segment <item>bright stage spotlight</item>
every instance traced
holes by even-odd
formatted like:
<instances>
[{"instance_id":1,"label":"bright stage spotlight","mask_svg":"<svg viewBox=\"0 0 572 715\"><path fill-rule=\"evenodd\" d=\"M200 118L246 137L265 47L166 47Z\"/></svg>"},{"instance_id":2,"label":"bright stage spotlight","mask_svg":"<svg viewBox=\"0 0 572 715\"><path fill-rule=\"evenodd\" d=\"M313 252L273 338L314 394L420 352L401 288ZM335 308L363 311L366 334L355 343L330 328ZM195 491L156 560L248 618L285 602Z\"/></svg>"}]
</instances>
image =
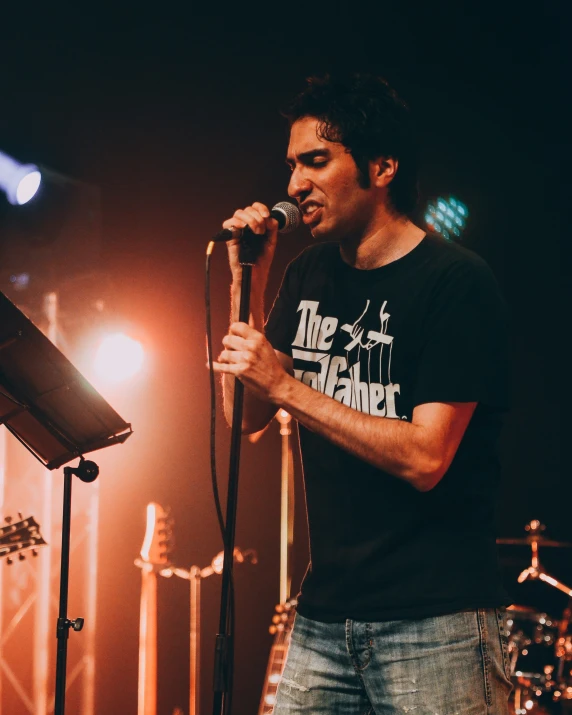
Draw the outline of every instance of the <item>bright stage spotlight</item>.
<instances>
[{"instance_id":1,"label":"bright stage spotlight","mask_svg":"<svg viewBox=\"0 0 572 715\"><path fill-rule=\"evenodd\" d=\"M36 194L39 188L41 181L41 174L37 166L30 164L21 164L6 154L0 152L0 188L4 190L9 202L14 205L23 205L32 199Z\"/></svg>"},{"instance_id":2,"label":"bright stage spotlight","mask_svg":"<svg viewBox=\"0 0 572 715\"><path fill-rule=\"evenodd\" d=\"M96 352L94 366L96 373L101 380L110 383L118 383L133 377L142 367L144 360L144 352L142 344L122 333L116 333L105 336Z\"/></svg>"},{"instance_id":3,"label":"bright stage spotlight","mask_svg":"<svg viewBox=\"0 0 572 715\"><path fill-rule=\"evenodd\" d=\"M452 240L459 239L465 227L468 216L468 209L463 203L453 197L446 199L439 197L436 201L428 204L425 216L425 220L428 227L448 240Z\"/></svg>"}]
</instances>

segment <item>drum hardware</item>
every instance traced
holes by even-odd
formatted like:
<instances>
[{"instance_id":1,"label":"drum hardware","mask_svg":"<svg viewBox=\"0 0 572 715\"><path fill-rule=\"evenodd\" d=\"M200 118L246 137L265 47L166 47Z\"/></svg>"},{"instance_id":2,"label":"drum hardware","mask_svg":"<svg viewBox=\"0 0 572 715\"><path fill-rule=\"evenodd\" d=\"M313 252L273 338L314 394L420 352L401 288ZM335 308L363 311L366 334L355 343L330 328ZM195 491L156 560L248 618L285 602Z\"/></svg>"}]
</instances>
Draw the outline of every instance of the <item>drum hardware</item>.
<instances>
[{"instance_id":1,"label":"drum hardware","mask_svg":"<svg viewBox=\"0 0 572 715\"><path fill-rule=\"evenodd\" d=\"M559 691L554 691L559 693L558 698L564 700L572 700L572 670L570 664L572 660L572 636L568 631L572 614L572 598L568 605L564 610L558 629L555 652L558 664L556 676L556 682L561 686Z\"/></svg>"},{"instance_id":2,"label":"drum hardware","mask_svg":"<svg viewBox=\"0 0 572 715\"><path fill-rule=\"evenodd\" d=\"M547 614L516 606L511 606L507 611L507 627L509 634L509 654L511 675L515 681L528 688L546 690L551 682L556 663L554 661L554 647L557 635L558 623Z\"/></svg>"},{"instance_id":3,"label":"drum hardware","mask_svg":"<svg viewBox=\"0 0 572 715\"><path fill-rule=\"evenodd\" d=\"M518 584L528 580L539 580L568 595L571 599L561 618L557 620L529 606L511 605L507 610L508 649L511 678L514 684L513 707L516 715L530 715L551 712L550 704L572 700L572 635L569 631L572 614L572 589L545 571L539 557L539 546L563 548L572 547L572 543L547 539L543 534L545 527L539 520L533 520L524 528L529 534L523 538L496 539L498 544L525 545L531 547L531 563L517 578Z\"/></svg>"},{"instance_id":4,"label":"drum hardware","mask_svg":"<svg viewBox=\"0 0 572 715\"><path fill-rule=\"evenodd\" d=\"M536 580L540 580L558 589L572 597L572 589L545 572L540 562L539 555L539 546L564 547L572 547L572 543L549 540L542 536L542 532L547 528L538 520L533 520L525 526L525 530L529 532L529 536L522 539L498 539L496 543L503 544L526 544L530 546L532 552L531 565L522 571L517 580L521 583L528 579Z\"/></svg>"}]
</instances>

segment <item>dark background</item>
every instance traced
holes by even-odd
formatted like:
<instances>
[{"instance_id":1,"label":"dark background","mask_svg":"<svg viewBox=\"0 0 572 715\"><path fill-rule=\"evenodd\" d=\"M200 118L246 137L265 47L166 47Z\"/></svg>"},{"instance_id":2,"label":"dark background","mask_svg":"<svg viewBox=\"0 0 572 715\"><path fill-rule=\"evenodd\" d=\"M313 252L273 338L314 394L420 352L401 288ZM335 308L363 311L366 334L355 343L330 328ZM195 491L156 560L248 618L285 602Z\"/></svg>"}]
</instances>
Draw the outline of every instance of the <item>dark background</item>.
<instances>
[{"instance_id":1,"label":"dark background","mask_svg":"<svg viewBox=\"0 0 572 715\"><path fill-rule=\"evenodd\" d=\"M422 203L441 194L454 194L469 207L470 221L462 242L490 262L510 305L513 321L513 405L503 437L504 481L499 500L499 535L519 537L530 518L542 519L553 538L572 540L570 489L560 464L560 406L564 383L560 219L568 197L563 188L570 91L564 3L545 2L528 11L515 4L432 4L373 10L364 4L336 2L255 8L214 6L210 10L179 2L163 6L121 5L108 12L94 6L22 7L22 12L3 10L0 81L0 150L101 188L101 252L98 279L72 282L75 266L59 266L62 312L71 357L94 320L87 296L103 295L109 316L129 322L148 347L151 367L133 392L112 402L136 430L128 444L102 453L97 682L97 713L136 713L139 571L132 564L142 545L145 503L152 500L171 506L175 522L177 564L206 566L221 547L210 489L208 438L209 394L205 367L204 250L208 239L235 209L257 200L271 204L286 197L287 170L283 162L288 132L278 110L309 74L342 68L379 72L407 99L416 115L425 148L421 175ZM235 713L256 712L271 640L267 630L278 595L278 568L280 445L276 422L256 444L244 444L236 544L259 551L259 565L236 568L238 632L236 650ZM188 593L185 582L173 579L159 583L159 714L170 715L175 707L188 708ZM543 584L516 586L516 576L529 562L526 548L504 546L501 551L508 586L516 601L558 614L567 600ZM202 711L210 710L214 637L217 629L220 579L215 575L203 583ZM229 275L223 247L213 255L213 314L215 338L218 344L227 324ZM311 239L304 229L280 241L269 291L271 301L285 266ZM294 584L298 585L307 561L304 510L298 487ZM546 548L546 568L556 576L572 582L571 550ZM229 431L219 423L218 462L224 497ZM6 205L0 208L0 237L4 248L15 240Z\"/></svg>"}]
</instances>

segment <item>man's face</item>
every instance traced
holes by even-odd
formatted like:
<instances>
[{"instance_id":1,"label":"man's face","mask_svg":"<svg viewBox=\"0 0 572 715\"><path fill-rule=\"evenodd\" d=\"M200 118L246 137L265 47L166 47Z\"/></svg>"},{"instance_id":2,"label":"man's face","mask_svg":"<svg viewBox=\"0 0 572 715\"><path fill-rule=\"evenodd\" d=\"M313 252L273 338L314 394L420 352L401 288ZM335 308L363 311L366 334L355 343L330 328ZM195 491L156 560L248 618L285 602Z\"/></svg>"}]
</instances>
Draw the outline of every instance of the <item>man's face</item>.
<instances>
[{"instance_id":1,"label":"man's face","mask_svg":"<svg viewBox=\"0 0 572 715\"><path fill-rule=\"evenodd\" d=\"M358 180L359 174L354 159L342 144L321 139L317 135L318 120L312 117L303 117L292 125L286 161L292 171L288 189L289 195L297 200L301 209L304 223L309 226L313 236L339 240L363 233L370 220L377 197L372 189L360 187Z\"/></svg>"}]
</instances>

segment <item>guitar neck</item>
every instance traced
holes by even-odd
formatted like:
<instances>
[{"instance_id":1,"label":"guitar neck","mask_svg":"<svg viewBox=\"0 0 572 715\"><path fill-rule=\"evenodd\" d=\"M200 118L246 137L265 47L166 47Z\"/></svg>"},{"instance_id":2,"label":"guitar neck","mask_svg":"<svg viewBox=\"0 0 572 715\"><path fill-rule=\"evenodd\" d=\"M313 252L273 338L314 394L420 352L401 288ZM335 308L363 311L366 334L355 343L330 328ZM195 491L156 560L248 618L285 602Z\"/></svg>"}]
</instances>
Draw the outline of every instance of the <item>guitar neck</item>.
<instances>
[{"instance_id":1,"label":"guitar neck","mask_svg":"<svg viewBox=\"0 0 572 715\"><path fill-rule=\"evenodd\" d=\"M282 676L290 641L290 635L295 613L295 601L290 601L276 607L278 615L274 615L271 631L275 633L274 640L271 647L267 669L259 707L258 715L271 715L274 710L278 686Z\"/></svg>"},{"instance_id":2,"label":"guitar neck","mask_svg":"<svg viewBox=\"0 0 572 715\"><path fill-rule=\"evenodd\" d=\"M157 575L152 569L142 568L142 583L140 613L139 668L138 689L138 706L137 715L157 715Z\"/></svg>"},{"instance_id":3,"label":"guitar neck","mask_svg":"<svg viewBox=\"0 0 572 715\"><path fill-rule=\"evenodd\" d=\"M267 670L260 705L258 715L269 715L273 713L277 690L283 670L288 649L289 639L289 634L277 634L276 639L271 648Z\"/></svg>"}]
</instances>

